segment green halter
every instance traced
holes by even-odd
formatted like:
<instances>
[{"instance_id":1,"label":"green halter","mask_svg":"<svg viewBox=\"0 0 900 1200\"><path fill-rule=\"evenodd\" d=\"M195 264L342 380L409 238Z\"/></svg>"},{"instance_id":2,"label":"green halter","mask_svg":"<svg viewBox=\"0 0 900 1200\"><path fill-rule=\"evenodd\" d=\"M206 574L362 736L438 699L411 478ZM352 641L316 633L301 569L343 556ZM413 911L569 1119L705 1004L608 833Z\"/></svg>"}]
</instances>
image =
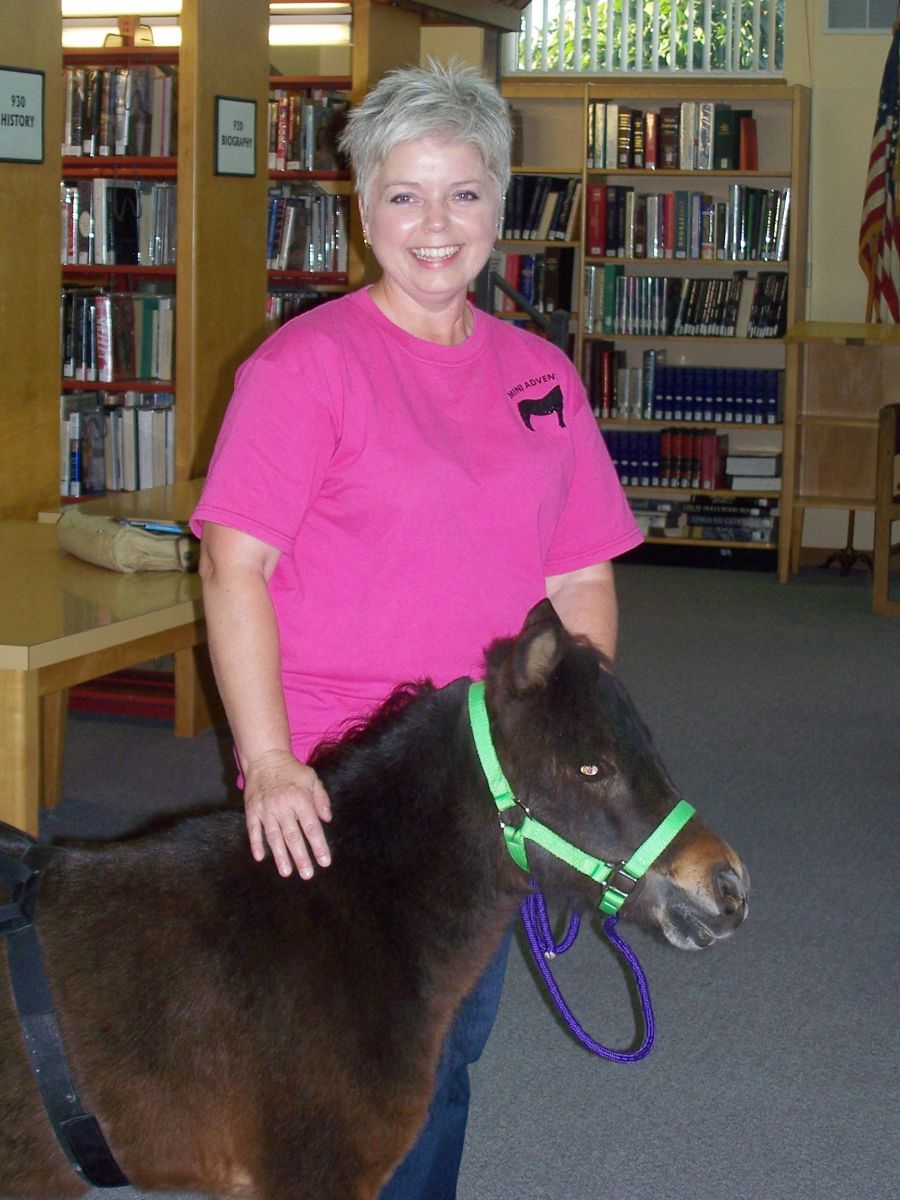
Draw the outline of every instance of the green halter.
<instances>
[{"instance_id":1,"label":"green halter","mask_svg":"<svg viewBox=\"0 0 900 1200\"><path fill-rule=\"evenodd\" d=\"M695 813L694 807L684 800L680 801L627 861L611 864L583 851L531 816L527 808L517 800L499 762L491 737L488 716L484 698L484 682L474 682L469 686L468 697L469 719L480 762L501 818L500 823L508 851L516 865L524 871L530 871L524 841L530 840L602 886L604 890L599 905L600 910L611 915L617 914L640 879ZM514 826L502 821L502 813L513 807L519 807L526 814L520 825Z\"/></svg>"}]
</instances>

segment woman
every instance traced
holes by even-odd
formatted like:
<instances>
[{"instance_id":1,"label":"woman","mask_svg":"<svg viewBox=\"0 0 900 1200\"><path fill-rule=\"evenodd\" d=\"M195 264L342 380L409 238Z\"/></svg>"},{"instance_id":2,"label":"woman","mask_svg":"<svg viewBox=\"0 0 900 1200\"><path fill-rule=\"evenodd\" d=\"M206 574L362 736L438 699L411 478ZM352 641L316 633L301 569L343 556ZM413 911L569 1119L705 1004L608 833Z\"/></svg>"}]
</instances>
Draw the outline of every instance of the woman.
<instances>
[{"instance_id":1,"label":"woman","mask_svg":"<svg viewBox=\"0 0 900 1200\"><path fill-rule=\"evenodd\" d=\"M329 799L306 759L317 742L373 709L397 683L429 676L440 686L461 675L479 675L483 647L495 637L515 633L533 602L548 594L568 628L586 634L612 657L616 636L616 602L610 559L641 541L571 362L552 345L472 308L466 289L485 265L497 235L509 176L511 133L506 107L495 88L470 68L431 66L387 75L352 113L343 139L353 167L364 234L383 272L377 283L298 317L280 329L241 366L194 521L202 536L201 567L211 654L241 768L251 851L260 862L269 851L279 872L308 878L331 860L322 824L330 819ZM468 1102L467 1064L478 1056L496 1011L503 972L502 955L465 1003L447 1044L428 1127L382 1195L389 1199L454 1197Z\"/></svg>"}]
</instances>

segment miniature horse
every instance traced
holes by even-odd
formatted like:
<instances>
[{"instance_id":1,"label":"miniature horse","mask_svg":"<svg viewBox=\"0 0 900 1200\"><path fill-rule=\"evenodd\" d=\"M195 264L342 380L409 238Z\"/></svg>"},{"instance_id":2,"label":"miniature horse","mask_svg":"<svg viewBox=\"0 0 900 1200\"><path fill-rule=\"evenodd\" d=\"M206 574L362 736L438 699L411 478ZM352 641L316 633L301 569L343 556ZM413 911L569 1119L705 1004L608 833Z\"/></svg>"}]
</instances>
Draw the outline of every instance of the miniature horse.
<instances>
[{"instance_id":1,"label":"miniature horse","mask_svg":"<svg viewBox=\"0 0 900 1200\"><path fill-rule=\"evenodd\" d=\"M185 817L127 840L63 847L42 879L36 921L64 1044L84 1109L97 1116L116 1160L135 1187L282 1200L373 1200L418 1133L429 1103L439 1049L455 1010L491 957L530 885L507 854L466 716L466 679L441 689L420 685L314 760L333 802L332 865L307 883L253 863L238 809ZM629 700L604 658L583 640L568 637L547 601L534 608L518 638L498 641L487 650L486 697L495 749L513 789L541 820L575 843L610 860L624 859L672 807L675 793ZM629 897L623 915L685 949L698 949L734 932L746 913L747 877L736 853L693 818ZM0 974L0 1196L76 1196L86 1190L54 1138L29 1068L2 964ZM536 848L528 865L546 893L578 908L598 903L598 885Z\"/></svg>"}]
</instances>

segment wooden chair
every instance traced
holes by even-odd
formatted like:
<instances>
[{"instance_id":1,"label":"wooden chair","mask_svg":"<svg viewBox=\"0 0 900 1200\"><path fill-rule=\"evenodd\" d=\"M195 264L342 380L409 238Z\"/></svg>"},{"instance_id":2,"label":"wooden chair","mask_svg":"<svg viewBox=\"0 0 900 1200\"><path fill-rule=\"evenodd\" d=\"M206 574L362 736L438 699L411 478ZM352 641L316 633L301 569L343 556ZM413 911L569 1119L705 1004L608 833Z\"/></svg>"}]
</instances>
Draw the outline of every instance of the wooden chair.
<instances>
[{"instance_id":1,"label":"wooden chair","mask_svg":"<svg viewBox=\"0 0 900 1200\"><path fill-rule=\"evenodd\" d=\"M873 598L872 603L873 612L900 617L900 600L890 600L889 595L890 563L892 553L900 551L900 545L892 544L892 522L900 520L900 486L897 479L897 461L900 456L900 404L894 403L880 408L877 448L874 542Z\"/></svg>"}]
</instances>

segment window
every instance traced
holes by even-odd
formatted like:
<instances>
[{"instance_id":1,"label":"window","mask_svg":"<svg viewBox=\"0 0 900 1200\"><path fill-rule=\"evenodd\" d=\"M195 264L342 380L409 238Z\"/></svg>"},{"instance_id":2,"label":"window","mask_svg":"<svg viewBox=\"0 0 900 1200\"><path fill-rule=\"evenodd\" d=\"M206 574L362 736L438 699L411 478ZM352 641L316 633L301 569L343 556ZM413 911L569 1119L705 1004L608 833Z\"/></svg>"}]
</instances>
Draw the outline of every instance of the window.
<instances>
[{"instance_id":1,"label":"window","mask_svg":"<svg viewBox=\"0 0 900 1200\"><path fill-rule=\"evenodd\" d=\"M783 72L784 0L534 0L523 12L520 33L507 35L505 72L548 72L696 74L775 76Z\"/></svg>"}]
</instances>

